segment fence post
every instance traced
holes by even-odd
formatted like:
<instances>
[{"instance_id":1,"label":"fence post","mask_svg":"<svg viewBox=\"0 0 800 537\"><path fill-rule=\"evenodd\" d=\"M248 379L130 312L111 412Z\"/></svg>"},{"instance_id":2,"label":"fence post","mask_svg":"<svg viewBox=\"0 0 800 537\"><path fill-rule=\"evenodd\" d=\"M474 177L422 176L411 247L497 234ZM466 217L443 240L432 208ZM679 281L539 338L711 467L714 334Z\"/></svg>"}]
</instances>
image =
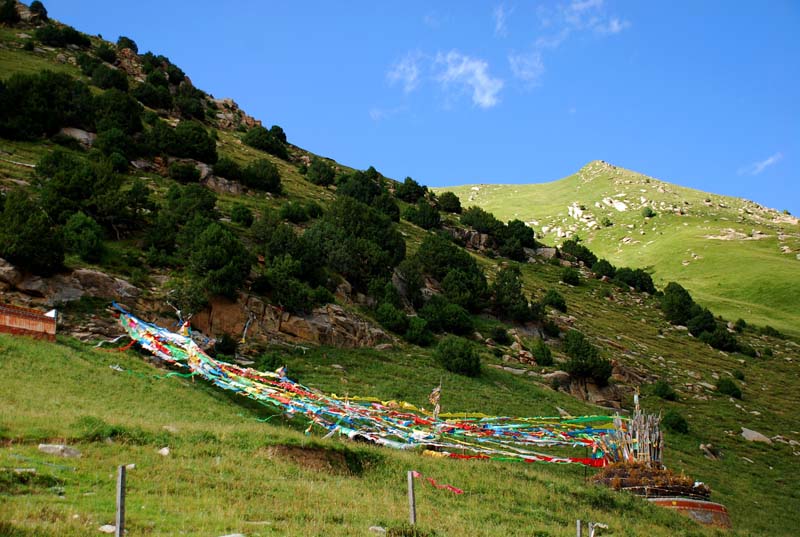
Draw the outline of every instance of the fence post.
<instances>
[{"instance_id":1,"label":"fence post","mask_svg":"<svg viewBox=\"0 0 800 537\"><path fill-rule=\"evenodd\" d=\"M582 523L580 519L578 519L576 523L576 525L577 537L582 537Z\"/></svg>"},{"instance_id":2,"label":"fence post","mask_svg":"<svg viewBox=\"0 0 800 537\"><path fill-rule=\"evenodd\" d=\"M126 466L121 464L118 468L116 498L116 509L115 532L115 537L124 537L125 502L126 474Z\"/></svg>"},{"instance_id":3,"label":"fence post","mask_svg":"<svg viewBox=\"0 0 800 537\"><path fill-rule=\"evenodd\" d=\"M413 471L407 471L408 489L409 511L410 519L410 523L412 526L416 524L416 508L415 503L414 484L414 480Z\"/></svg>"}]
</instances>

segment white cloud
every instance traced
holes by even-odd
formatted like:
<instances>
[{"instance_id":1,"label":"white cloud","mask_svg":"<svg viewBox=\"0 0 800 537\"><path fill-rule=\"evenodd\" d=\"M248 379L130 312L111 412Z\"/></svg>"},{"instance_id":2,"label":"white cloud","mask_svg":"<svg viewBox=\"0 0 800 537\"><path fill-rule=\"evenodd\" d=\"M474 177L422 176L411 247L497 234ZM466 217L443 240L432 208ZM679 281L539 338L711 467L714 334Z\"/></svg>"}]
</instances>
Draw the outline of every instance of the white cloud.
<instances>
[{"instance_id":1,"label":"white cloud","mask_svg":"<svg viewBox=\"0 0 800 537\"><path fill-rule=\"evenodd\" d=\"M502 3L494 7L493 13L492 13L495 25L495 34L501 37L506 37L508 33L506 22L508 17L513 13L513 8L509 9Z\"/></svg>"},{"instance_id":2,"label":"white cloud","mask_svg":"<svg viewBox=\"0 0 800 537\"><path fill-rule=\"evenodd\" d=\"M541 26L549 29L550 35L541 35L536 39L528 52L509 54L509 62L513 75L530 86L536 86L545 70L544 51L556 49L572 35L590 31L600 35L611 35L618 34L631 26L630 22L614 15L607 15L603 0L573 0L567 4L563 4L553 9L542 6L536 9Z\"/></svg>"},{"instance_id":3,"label":"white cloud","mask_svg":"<svg viewBox=\"0 0 800 537\"><path fill-rule=\"evenodd\" d=\"M405 111L406 111L407 107L403 106L391 108L386 108L374 107L370 108L368 112L370 117L373 121L377 122L388 119Z\"/></svg>"},{"instance_id":4,"label":"white cloud","mask_svg":"<svg viewBox=\"0 0 800 537\"><path fill-rule=\"evenodd\" d=\"M441 26L441 22L436 12L430 12L425 14L423 18L423 23L427 26L432 29L437 29Z\"/></svg>"},{"instance_id":5,"label":"white cloud","mask_svg":"<svg viewBox=\"0 0 800 537\"><path fill-rule=\"evenodd\" d=\"M504 83L502 79L492 77L488 72L489 66L487 62L481 59L472 57L462 54L455 49L445 54L439 52L436 57L435 63L443 68L435 77L444 87L462 86L472 90L472 100L474 104L482 108L491 108L499 103L498 93L502 90Z\"/></svg>"},{"instance_id":6,"label":"white cloud","mask_svg":"<svg viewBox=\"0 0 800 537\"><path fill-rule=\"evenodd\" d=\"M622 20L616 17L612 17L606 23L599 22L594 26L594 30L598 33L608 35L618 34L630 26L630 21Z\"/></svg>"},{"instance_id":7,"label":"white cloud","mask_svg":"<svg viewBox=\"0 0 800 537\"><path fill-rule=\"evenodd\" d=\"M415 90L419 83L420 70L419 65L422 55L418 52L410 52L402 59L392 66L386 75L390 84L401 83L405 92L409 93Z\"/></svg>"},{"instance_id":8,"label":"white cloud","mask_svg":"<svg viewBox=\"0 0 800 537\"><path fill-rule=\"evenodd\" d=\"M527 53L513 53L508 56L511 70L514 76L531 85L537 85L545 69L541 53L537 48L532 51Z\"/></svg>"},{"instance_id":9,"label":"white cloud","mask_svg":"<svg viewBox=\"0 0 800 537\"><path fill-rule=\"evenodd\" d=\"M783 158L783 154L778 152L761 161L758 161L741 168L737 171L738 175L760 175L765 169L774 165L781 161Z\"/></svg>"}]
</instances>

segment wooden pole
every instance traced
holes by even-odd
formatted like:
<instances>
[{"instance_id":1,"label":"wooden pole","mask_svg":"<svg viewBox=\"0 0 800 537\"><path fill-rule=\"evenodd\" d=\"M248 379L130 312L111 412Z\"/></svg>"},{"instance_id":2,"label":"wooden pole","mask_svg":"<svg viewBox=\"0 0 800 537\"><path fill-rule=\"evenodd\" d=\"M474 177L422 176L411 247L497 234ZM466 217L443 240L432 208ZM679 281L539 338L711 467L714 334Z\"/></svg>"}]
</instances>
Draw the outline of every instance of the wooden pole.
<instances>
[{"instance_id":1,"label":"wooden pole","mask_svg":"<svg viewBox=\"0 0 800 537\"><path fill-rule=\"evenodd\" d=\"M577 537L582 537L582 523L580 519L578 519L576 523L576 533Z\"/></svg>"},{"instance_id":2,"label":"wooden pole","mask_svg":"<svg viewBox=\"0 0 800 537\"><path fill-rule=\"evenodd\" d=\"M413 471L408 471L407 475L408 485L409 515L410 513L410 523L413 527L416 523L416 510L414 488L414 480Z\"/></svg>"},{"instance_id":3,"label":"wooden pole","mask_svg":"<svg viewBox=\"0 0 800 537\"><path fill-rule=\"evenodd\" d=\"M121 464L118 468L116 498L116 508L115 537L124 537L125 502L126 474L126 466Z\"/></svg>"}]
</instances>

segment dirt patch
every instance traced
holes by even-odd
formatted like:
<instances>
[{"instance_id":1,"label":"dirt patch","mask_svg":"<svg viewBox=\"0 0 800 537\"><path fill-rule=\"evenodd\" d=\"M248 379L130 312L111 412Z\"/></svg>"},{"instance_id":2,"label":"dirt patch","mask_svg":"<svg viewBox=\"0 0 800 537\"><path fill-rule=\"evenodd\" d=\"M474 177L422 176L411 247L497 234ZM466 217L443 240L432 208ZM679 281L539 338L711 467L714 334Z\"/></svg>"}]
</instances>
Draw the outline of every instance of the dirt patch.
<instances>
[{"instance_id":1,"label":"dirt patch","mask_svg":"<svg viewBox=\"0 0 800 537\"><path fill-rule=\"evenodd\" d=\"M265 448L265 454L270 458L277 458L290 461L297 465L309 470L339 475L359 476L377 461L377 457L373 454L360 452L348 449L332 449L316 446L305 446L277 445Z\"/></svg>"}]
</instances>

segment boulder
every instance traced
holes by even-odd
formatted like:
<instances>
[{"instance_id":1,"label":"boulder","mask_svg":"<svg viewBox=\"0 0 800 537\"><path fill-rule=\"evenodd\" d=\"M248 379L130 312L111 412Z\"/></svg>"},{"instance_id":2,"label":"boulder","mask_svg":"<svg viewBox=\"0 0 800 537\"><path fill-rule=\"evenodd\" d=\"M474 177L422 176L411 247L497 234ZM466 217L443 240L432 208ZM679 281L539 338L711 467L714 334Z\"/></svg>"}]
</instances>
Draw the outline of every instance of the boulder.
<instances>
[{"instance_id":1,"label":"boulder","mask_svg":"<svg viewBox=\"0 0 800 537\"><path fill-rule=\"evenodd\" d=\"M206 187L220 194L241 195L244 190L241 184L235 181L231 181L222 177L216 176L209 172L203 177L204 170L201 167L201 183ZM208 165L204 165L206 172L208 172Z\"/></svg>"},{"instance_id":2,"label":"boulder","mask_svg":"<svg viewBox=\"0 0 800 537\"><path fill-rule=\"evenodd\" d=\"M41 452L52 455L68 458L77 458L81 457L81 451L63 444L39 444L37 449Z\"/></svg>"},{"instance_id":3,"label":"boulder","mask_svg":"<svg viewBox=\"0 0 800 537\"><path fill-rule=\"evenodd\" d=\"M741 427L741 436L745 439L751 442L759 442L763 443L772 444L773 443L771 439L759 432L743 427Z\"/></svg>"},{"instance_id":4,"label":"boulder","mask_svg":"<svg viewBox=\"0 0 800 537\"><path fill-rule=\"evenodd\" d=\"M15 287L22 280L23 274L16 267L4 259L0 258L0 282L4 283L11 287Z\"/></svg>"},{"instance_id":5,"label":"boulder","mask_svg":"<svg viewBox=\"0 0 800 537\"><path fill-rule=\"evenodd\" d=\"M535 248L535 256L542 257L546 259L550 259L556 257L557 257L557 248L553 247L544 247L540 248Z\"/></svg>"},{"instance_id":6,"label":"boulder","mask_svg":"<svg viewBox=\"0 0 800 537\"><path fill-rule=\"evenodd\" d=\"M60 129L59 134L75 139L83 145L90 148L95 142L97 135L93 133L81 129L70 127Z\"/></svg>"}]
</instances>

